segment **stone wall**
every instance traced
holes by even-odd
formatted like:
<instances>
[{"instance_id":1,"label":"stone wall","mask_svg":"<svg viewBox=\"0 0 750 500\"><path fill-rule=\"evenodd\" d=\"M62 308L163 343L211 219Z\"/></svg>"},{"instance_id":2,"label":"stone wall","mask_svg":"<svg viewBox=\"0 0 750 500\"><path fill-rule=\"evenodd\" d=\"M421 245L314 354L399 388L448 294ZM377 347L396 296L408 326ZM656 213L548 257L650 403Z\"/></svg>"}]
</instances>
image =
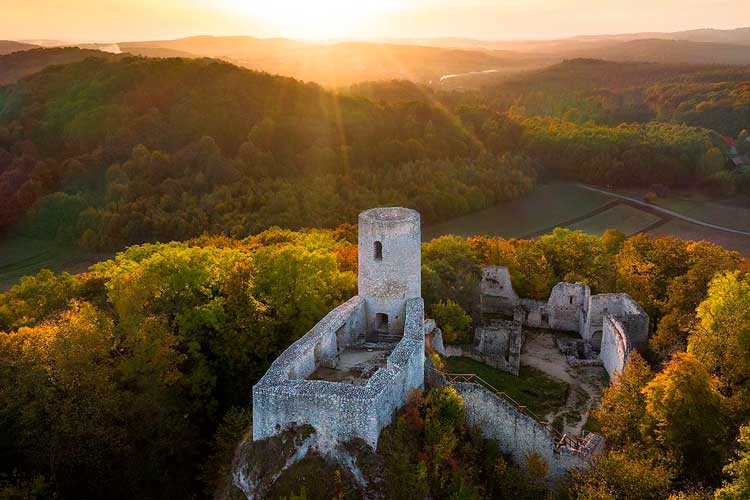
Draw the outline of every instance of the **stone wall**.
<instances>
[{"instance_id":1,"label":"stone wall","mask_svg":"<svg viewBox=\"0 0 750 500\"><path fill-rule=\"evenodd\" d=\"M600 353L601 360L611 377L622 370L631 349L644 349L648 343L649 319L642 307L627 294L622 293L591 295L590 288L582 283L559 283L553 287L547 302L529 299L519 299L512 289L509 272L503 267L489 267L484 269L480 290L483 303L491 303L496 310L502 309L494 302L487 302L488 298L495 300L497 295L502 295L509 302L502 302L506 305L514 301L523 311L521 322L523 326L538 328L550 328L555 330L577 332L592 348ZM483 310L492 308L483 306Z\"/></svg>"},{"instance_id":2,"label":"stone wall","mask_svg":"<svg viewBox=\"0 0 750 500\"><path fill-rule=\"evenodd\" d=\"M463 399L468 423L479 428L485 437L497 442L502 452L510 456L514 463L523 466L527 464L528 456L533 453L543 459L549 468L548 478L553 485L567 478L571 470L579 470L587 468L590 464L592 456L598 451L598 442L592 441L591 446L580 449L573 449L568 446L559 444L555 435L547 426L537 421L527 414L521 412L508 401L475 384L457 382L454 386Z\"/></svg>"},{"instance_id":3,"label":"stone wall","mask_svg":"<svg viewBox=\"0 0 750 500\"><path fill-rule=\"evenodd\" d=\"M510 273L506 267L496 266L490 266L482 269L482 279L480 283L480 310L482 314L496 314L512 316L514 308L519 304L519 298L512 285Z\"/></svg>"},{"instance_id":4,"label":"stone wall","mask_svg":"<svg viewBox=\"0 0 750 500\"><path fill-rule=\"evenodd\" d=\"M413 389L422 388L424 377L424 308L422 298L409 299L405 306L404 336L388 357L387 366L378 370L365 386L306 379L327 358L343 347L338 344L338 339L347 338L341 331L350 330L355 338L363 328L365 301L360 297L355 297L330 313L309 332L286 350L272 365L266 374L253 388L253 440L260 440L273 436L292 426L308 424L314 428L320 437L320 442L332 445L359 437L375 448L382 429L390 423L396 410L405 404L407 394Z\"/></svg>"},{"instance_id":5,"label":"stone wall","mask_svg":"<svg viewBox=\"0 0 750 500\"><path fill-rule=\"evenodd\" d=\"M518 307L513 321L507 320L492 320L487 324L477 328L475 332L474 343L470 345L446 345L443 349L443 354L449 357L457 356L470 358L506 372L518 375L520 368L520 359L524 338L522 328L522 310Z\"/></svg>"},{"instance_id":6,"label":"stone wall","mask_svg":"<svg viewBox=\"0 0 750 500\"><path fill-rule=\"evenodd\" d=\"M547 311L549 315L549 327L556 330L580 332L583 325L581 321L582 317L586 315L590 296L590 288L586 285L582 283L568 283L562 282L555 285L552 290L547 303Z\"/></svg>"},{"instance_id":7,"label":"stone wall","mask_svg":"<svg viewBox=\"0 0 750 500\"><path fill-rule=\"evenodd\" d=\"M629 343L623 325L616 319L611 316L605 316L604 318L602 342L601 347L600 358L604 366L611 378L622 371L626 362L630 349Z\"/></svg>"},{"instance_id":8,"label":"stone wall","mask_svg":"<svg viewBox=\"0 0 750 500\"><path fill-rule=\"evenodd\" d=\"M530 299L521 299L519 302L520 306L525 312L525 317L522 325L534 328L549 328L549 316L547 308L547 303L548 302Z\"/></svg>"},{"instance_id":9,"label":"stone wall","mask_svg":"<svg viewBox=\"0 0 750 500\"><path fill-rule=\"evenodd\" d=\"M633 349L643 350L648 344L649 317L638 303L626 293L595 295L591 297L589 311L585 325L581 332L582 338L600 351L600 357L610 377L614 376L623 369L629 354Z\"/></svg>"}]
</instances>

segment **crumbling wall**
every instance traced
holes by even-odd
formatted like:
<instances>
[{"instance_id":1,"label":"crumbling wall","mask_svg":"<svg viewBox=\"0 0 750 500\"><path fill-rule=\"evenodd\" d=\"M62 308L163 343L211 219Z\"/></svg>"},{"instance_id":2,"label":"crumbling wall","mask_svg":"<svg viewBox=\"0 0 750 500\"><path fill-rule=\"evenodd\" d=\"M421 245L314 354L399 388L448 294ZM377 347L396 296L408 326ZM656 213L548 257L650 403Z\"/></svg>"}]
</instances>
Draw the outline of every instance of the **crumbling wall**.
<instances>
[{"instance_id":1,"label":"crumbling wall","mask_svg":"<svg viewBox=\"0 0 750 500\"><path fill-rule=\"evenodd\" d=\"M480 284L480 310L482 314L495 314L511 316L520 299L513 288L511 278L509 271L506 267L496 266L490 266L482 269L482 278Z\"/></svg>"},{"instance_id":2,"label":"crumbling wall","mask_svg":"<svg viewBox=\"0 0 750 500\"><path fill-rule=\"evenodd\" d=\"M600 358L610 377L613 378L623 370L628 355L631 349L624 326L615 318L609 315L604 317L602 343L601 345Z\"/></svg>"},{"instance_id":3,"label":"crumbling wall","mask_svg":"<svg viewBox=\"0 0 750 500\"><path fill-rule=\"evenodd\" d=\"M581 336L595 348L610 358L610 363L616 353L609 350L616 344L616 335L621 335L625 338L626 354L633 348L644 349L648 342L649 318L641 306L626 293L617 293L615 294L603 294L591 296L588 315L584 327L581 332ZM604 337L606 333L604 328L609 325L609 339L606 345L607 352L605 353ZM608 317L614 320L618 326L606 321ZM615 330L621 332L615 335Z\"/></svg>"},{"instance_id":4,"label":"crumbling wall","mask_svg":"<svg viewBox=\"0 0 750 500\"><path fill-rule=\"evenodd\" d=\"M544 460L549 469L548 478L553 483L557 483L567 478L571 470L579 470L587 468L590 464L592 455L597 451L598 445L580 449L573 449L568 446L559 444L553 432L546 426L519 410L509 402L477 384L457 383L454 386L463 399L468 423L479 428L485 437L497 442L502 452L510 456L514 463L525 467L530 454L534 453Z\"/></svg>"},{"instance_id":5,"label":"crumbling wall","mask_svg":"<svg viewBox=\"0 0 750 500\"><path fill-rule=\"evenodd\" d=\"M414 389L422 387L424 376L424 306L421 298L406 300L405 311L404 336L388 357L387 366L380 369L364 386L304 379L316 370L316 361L322 362L335 345L336 333L341 327L360 328L360 323L364 321L364 299L355 297L330 313L309 332L278 357L264 376L253 388L253 440L260 440L273 436L294 425L308 424L315 429L322 443L334 444L360 437L375 448L381 430L390 423L395 411L405 404L407 394Z\"/></svg>"},{"instance_id":6,"label":"crumbling wall","mask_svg":"<svg viewBox=\"0 0 750 500\"><path fill-rule=\"evenodd\" d=\"M582 327L581 318L581 312L585 315L591 294L588 286L582 283L568 283L562 282L555 285L552 290L547 303L547 309L549 316L549 327L556 330L580 332Z\"/></svg>"},{"instance_id":7,"label":"crumbling wall","mask_svg":"<svg viewBox=\"0 0 750 500\"><path fill-rule=\"evenodd\" d=\"M493 320L487 324L477 328L475 334L474 343L470 345L450 345L444 346L444 355L451 357L459 356L470 358L503 371L518 375L520 368L520 359L524 338L522 328L523 311L518 308L513 321L507 320Z\"/></svg>"},{"instance_id":8,"label":"crumbling wall","mask_svg":"<svg viewBox=\"0 0 750 500\"><path fill-rule=\"evenodd\" d=\"M522 325L534 328L549 328L549 315L547 309L547 302L530 299L521 299L520 304L526 314Z\"/></svg>"}]
</instances>

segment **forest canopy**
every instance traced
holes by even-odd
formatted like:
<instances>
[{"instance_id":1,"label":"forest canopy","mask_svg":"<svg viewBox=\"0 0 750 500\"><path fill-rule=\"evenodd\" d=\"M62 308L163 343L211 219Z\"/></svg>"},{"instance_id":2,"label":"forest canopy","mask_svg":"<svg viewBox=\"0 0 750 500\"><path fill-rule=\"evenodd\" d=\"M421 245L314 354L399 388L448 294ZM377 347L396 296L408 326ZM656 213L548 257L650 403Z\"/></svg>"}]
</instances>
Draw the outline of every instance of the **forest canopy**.
<instances>
[{"instance_id":1,"label":"forest canopy","mask_svg":"<svg viewBox=\"0 0 750 500\"><path fill-rule=\"evenodd\" d=\"M334 94L316 85L247 70L214 60L120 58L115 60L95 58L48 68L11 86L0 87L0 231L13 229L37 238L57 239L95 249L120 249L129 244L194 238L204 232L243 237L277 225L288 228L331 227L354 220L359 210L378 205L406 205L420 210L426 223L442 220L522 196L534 189L541 174L604 185L645 186L658 183L677 186L702 185L722 192L734 188L734 179L727 173L718 135L706 129L677 125L635 124L612 127L581 122L574 117L536 118L512 113L477 94L438 93L400 82L372 83Z\"/></svg>"},{"instance_id":2,"label":"forest canopy","mask_svg":"<svg viewBox=\"0 0 750 500\"><path fill-rule=\"evenodd\" d=\"M217 443L227 440L225 424L242 431L249 423L250 389L281 351L306 332L331 309L356 293L356 232L351 225L329 230L292 231L275 228L242 240L207 235L184 243L136 245L80 275L43 273L25 278L0 299L0 491L45 489L61 498L150 498L185 497L204 488L211 492L227 464L215 460ZM655 479L662 488L679 488L685 481L719 487L723 477L721 467L729 463L741 423L748 423L748 355L724 349L711 322L750 300L745 261L738 254L708 243L642 236L627 238L613 230L600 237L563 229L534 240L445 237L423 244L422 281L428 316L456 318L470 311L482 264L507 265L520 295L544 299L558 280L587 282L595 292L628 292L648 310L654 327L647 356L653 367L627 368L621 381L607 392L599 418L606 436L621 453L600 466L637 471L649 465L633 455L631 445L645 449L670 473ZM419 480L437 492L473 482L449 463L482 458L456 449L437 466L452 478L449 486L432 473ZM420 454L393 441L389 451L414 464L390 470L395 488L403 471L419 470ZM689 418L692 411L680 403L679 392L694 391L711 418L710 424ZM746 315L733 319L730 338L740 347L748 327ZM697 449L716 457L704 469L691 467L689 458ZM493 492L513 487L514 478L493 478ZM611 487L597 481L601 472L586 488ZM386 435L404 436L401 423ZM466 436L468 429L461 425L457 433Z\"/></svg>"}]
</instances>

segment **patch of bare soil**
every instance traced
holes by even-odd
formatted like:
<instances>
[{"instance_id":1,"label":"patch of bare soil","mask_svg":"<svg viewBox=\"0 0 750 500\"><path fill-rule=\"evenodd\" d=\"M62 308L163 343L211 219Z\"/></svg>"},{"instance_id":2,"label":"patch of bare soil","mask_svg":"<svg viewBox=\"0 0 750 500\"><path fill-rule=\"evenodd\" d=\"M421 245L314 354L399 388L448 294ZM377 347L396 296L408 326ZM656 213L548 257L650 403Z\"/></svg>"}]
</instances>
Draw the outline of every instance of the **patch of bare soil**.
<instances>
[{"instance_id":1,"label":"patch of bare soil","mask_svg":"<svg viewBox=\"0 0 750 500\"><path fill-rule=\"evenodd\" d=\"M538 369L553 377L568 383L570 387L565 405L561 410L549 414L544 417L563 433L576 436L581 434L590 412L596 407L601 399L603 389L608 383L607 373L602 366L590 366L572 367L567 364L565 357L559 350L555 342L556 338L560 336L575 338L574 334L543 329L524 328L525 340L522 353L521 363Z\"/></svg>"}]
</instances>

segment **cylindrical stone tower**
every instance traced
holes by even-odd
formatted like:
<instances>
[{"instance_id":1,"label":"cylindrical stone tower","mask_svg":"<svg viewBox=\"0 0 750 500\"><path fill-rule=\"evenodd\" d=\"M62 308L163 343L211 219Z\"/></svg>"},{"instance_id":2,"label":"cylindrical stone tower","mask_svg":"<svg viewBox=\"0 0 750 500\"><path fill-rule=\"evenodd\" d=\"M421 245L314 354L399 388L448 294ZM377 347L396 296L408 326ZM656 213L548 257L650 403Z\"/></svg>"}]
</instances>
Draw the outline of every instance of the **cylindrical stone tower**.
<instances>
[{"instance_id":1,"label":"cylindrical stone tower","mask_svg":"<svg viewBox=\"0 0 750 500\"><path fill-rule=\"evenodd\" d=\"M358 259L359 263L358 282L359 295L365 299L368 337L378 337L393 340L393 336L402 336L404 327L405 300L421 297L421 238L420 215L414 210L397 207L369 209L359 215Z\"/></svg>"}]
</instances>

